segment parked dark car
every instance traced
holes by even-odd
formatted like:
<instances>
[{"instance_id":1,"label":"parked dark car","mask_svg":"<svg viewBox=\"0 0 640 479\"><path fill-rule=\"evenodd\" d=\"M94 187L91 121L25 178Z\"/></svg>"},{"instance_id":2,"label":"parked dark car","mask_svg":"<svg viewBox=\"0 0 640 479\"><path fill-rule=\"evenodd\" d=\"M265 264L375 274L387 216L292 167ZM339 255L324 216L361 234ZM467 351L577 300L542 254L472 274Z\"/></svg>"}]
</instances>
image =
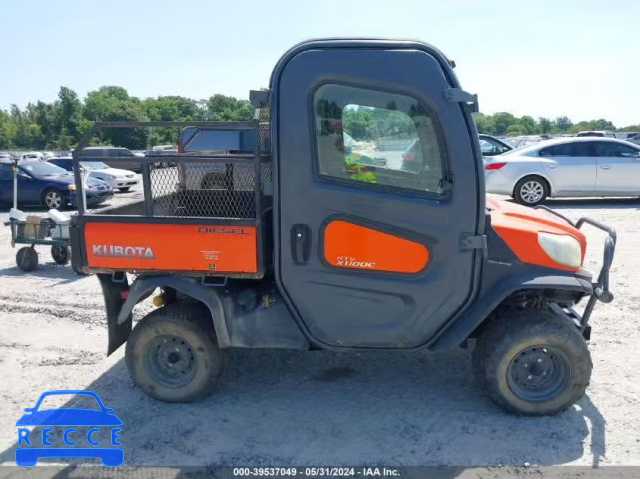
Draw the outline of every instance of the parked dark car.
<instances>
[{"instance_id":1,"label":"parked dark car","mask_svg":"<svg viewBox=\"0 0 640 479\"><path fill-rule=\"evenodd\" d=\"M126 148L118 147L96 146L94 147L87 147L82 150L81 157L86 158L90 161L101 161L113 168L128 170L139 172L141 171L141 162L136 160L137 156L132 152Z\"/></svg>"},{"instance_id":2,"label":"parked dark car","mask_svg":"<svg viewBox=\"0 0 640 479\"><path fill-rule=\"evenodd\" d=\"M18 165L18 205L41 205L48 208L63 209L69 205L76 206L75 184L74 177L65 170L52 164L38 160L34 161L23 162ZM95 206L113 197L113 190L104 182L98 179L88 178L86 192L87 206ZM0 203L13 203L13 176L12 165L7 163L0 163Z\"/></svg>"}]
</instances>

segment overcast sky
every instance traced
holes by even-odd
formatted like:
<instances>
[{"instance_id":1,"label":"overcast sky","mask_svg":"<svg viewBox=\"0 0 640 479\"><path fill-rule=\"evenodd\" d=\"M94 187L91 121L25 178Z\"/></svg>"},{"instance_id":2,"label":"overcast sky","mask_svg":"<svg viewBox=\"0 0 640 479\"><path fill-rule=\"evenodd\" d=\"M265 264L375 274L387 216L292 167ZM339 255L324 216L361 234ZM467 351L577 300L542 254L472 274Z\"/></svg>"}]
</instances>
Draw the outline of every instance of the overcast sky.
<instances>
[{"instance_id":1,"label":"overcast sky","mask_svg":"<svg viewBox=\"0 0 640 479\"><path fill-rule=\"evenodd\" d=\"M553 1L477 0L383 0L333 1L297 0L287 1L199 0L0 0L0 109L15 103L21 106L32 100L54 101L61 85L72 88L81 96L103 85L123 85L133 96L181 95L198 99L221 93L247 99L249 90L267 86L273 64L292 45L309 37L348 36L415 38L434 44L457 63L456 71L464 89L479 94L481 110L486 113L501 111L554 118L565 114L575 121L606 118L621 126L640 123L640 0L557 0Z\"/></svg>"}]
</instances>

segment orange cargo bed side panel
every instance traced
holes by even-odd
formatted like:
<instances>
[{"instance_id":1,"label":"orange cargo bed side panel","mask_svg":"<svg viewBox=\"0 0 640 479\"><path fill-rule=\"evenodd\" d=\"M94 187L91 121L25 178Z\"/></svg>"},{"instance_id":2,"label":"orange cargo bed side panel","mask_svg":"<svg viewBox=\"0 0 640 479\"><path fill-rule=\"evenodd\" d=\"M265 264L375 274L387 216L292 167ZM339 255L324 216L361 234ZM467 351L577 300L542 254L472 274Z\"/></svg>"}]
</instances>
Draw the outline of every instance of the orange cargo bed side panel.
<instances>
[{"instance_id":1,"label":"orange cargo bed side panel","mask_svg":"<svg viewBox=\"0 0 640 479\"><path fill-rule=\"evenodd\" d=\"M257 273L257 254L256 227L247 227L200 225L145 224L127 223L95 223L85 224L85 239L88 267L93 268L102 268L120 270L190 271L226 273Z\"/></svg>"}]
</instances>

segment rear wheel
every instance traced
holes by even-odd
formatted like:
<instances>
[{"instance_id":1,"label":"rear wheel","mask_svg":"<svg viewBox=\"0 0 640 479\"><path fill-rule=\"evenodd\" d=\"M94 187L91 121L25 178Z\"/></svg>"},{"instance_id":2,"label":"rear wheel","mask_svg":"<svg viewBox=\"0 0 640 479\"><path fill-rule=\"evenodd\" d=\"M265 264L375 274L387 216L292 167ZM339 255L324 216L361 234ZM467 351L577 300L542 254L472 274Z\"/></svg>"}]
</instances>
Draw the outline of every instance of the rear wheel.
<instances>
[{"instance_id":1,"label":"rear wheel","mask_svg":"<svg viewBox=\"0 0 640 479\"><path fill-rule=\"evenodd\" d=\"M542 177L531 175L520 180L516 185L514 189L514 199L519 203L528 206L535 206L543 202L549 195L549 185Z\"/></svg>"},{"instance_id":2,"label":"rear wheel","mask_svg":"<svg viewBox=\"0 0 640 479\"><path fill-rule=\"evenodd\" d=\"M153 311L139 322L128 339L125 357L128 369L134 381L144 392L157 399L169 402L191 402L206 396L212 392L222 371L224 363L224 354L218 346L209 310L204 305L197 303L175 303Z\"/></svg>"},{"instance_id":3,"label":"rear wheel","mask_svg":"<svg viewBox=\"0 0 640 479\"><path fill-rule=\"evenodd\" d=\"M56 209L61 210L65 208L66 202L61 192L55 189L48 189L43 194L42 202L48 209Z\"/></svg>"},{"instance_id":4,"label":"rear wheel","mask_svg":"<svg viewBox=\"0 0 640 479\"><path fill-rule=\"evenodd\" d=\"M63 265L67 264L70 260L71 256L71 251L70 247L66 246L53 245L51 248L51 253L52 257L57 264Z\"/></svg>"},{"instance_id":5,"label":"rear wheel","mask_svg":"<svg viewBox=\"0 0 640 479\"><path fill-rule=\"evenodd\" d=\"M527 415L551 415L564 411L583 396L591 378L592 364L586 342L576 327L564 318L548 310L514 310L493 320L481 333L477 340L474 355L474 365L480 380L493 400L501 407L511 413Z\"/></svg>"},{"instance_id":6,"label":"rear wheel","mask_svg":"<svg viewBox=\"0 0 640 479\"><path fill-rule=\"evenodd\" d=\"M38 254L33 247L23 247L18 250L16 257L16 263L19 268L24 271L31 271L36 269L38 265Z\"/></svg>"}]
</instances>

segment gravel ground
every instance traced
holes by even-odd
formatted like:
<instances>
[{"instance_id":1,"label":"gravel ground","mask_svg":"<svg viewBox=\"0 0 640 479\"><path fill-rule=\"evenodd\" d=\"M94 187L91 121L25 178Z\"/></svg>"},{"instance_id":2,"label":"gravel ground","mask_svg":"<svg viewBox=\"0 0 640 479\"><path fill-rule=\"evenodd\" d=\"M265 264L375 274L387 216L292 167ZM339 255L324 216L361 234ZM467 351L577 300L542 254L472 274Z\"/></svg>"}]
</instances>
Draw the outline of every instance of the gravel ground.
<instances>
[{"instance_id":1,"label":"gravel ground","mask_svg":"<svg viewBox=\"0 0 640 479\"><path fill-rule=\"evenodd\" d=\"M15 423L25 407L31 407L43 391L57 389L85 389L97 392L108 407L113 407L124 423L123 438L126 465L349 465L365 464L474 466L479 465L640 465L640 326L638 318L640 271L640 200L555 200L547 204L573 219L587 215L617 228L619 239L611 280L616 299L609 305L598 304L593 317L592 352L595 371L587 395L575 408L557 416L545 418L521 418L503 414L474 385L467 351L460 350L436 355L426 352L363 352L359 353L266 351L233 351L217 394L198 404L168 405L145 396L132 384L125 369L122 349L106 358L107 337L102 298L96 278L74 276L69 266L54 265L46 248L39 248L41 265L35 272L25 273L16 268L7 228L0 226L0 369L2 373L0 420L0 463L13 464L16 435ZM586 260L593 270L600 260L602 237L597 230L588 230L591 248ZM136 320L153 308L148 301L136 307ZM134 192L118 196L117 202L138 195ZM0 220L7 219L6 209L0 213Z\"/></svg>"}]
</instances>

